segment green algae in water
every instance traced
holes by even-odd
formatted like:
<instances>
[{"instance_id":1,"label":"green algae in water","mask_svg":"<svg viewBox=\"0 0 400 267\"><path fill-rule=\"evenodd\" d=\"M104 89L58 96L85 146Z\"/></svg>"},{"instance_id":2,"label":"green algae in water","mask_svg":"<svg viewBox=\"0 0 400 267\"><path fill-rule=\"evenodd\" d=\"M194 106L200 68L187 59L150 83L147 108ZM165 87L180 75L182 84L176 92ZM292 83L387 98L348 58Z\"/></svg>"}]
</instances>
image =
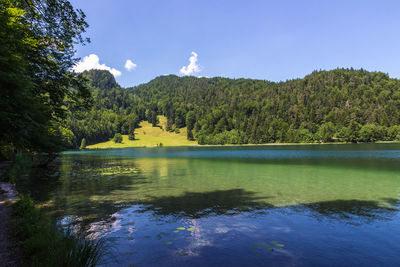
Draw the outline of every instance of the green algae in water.
<instances>
[{"instance_id":1,"label":"green algae in water","mask_svg":"<svg viewBox=\"0 0 400 267\"><path fill-rule=\"evenodd\" d=\"M178 233L180 231L178 230L174 230L173 233Z\"/></svg>"},{"instance_id":2,"label":"green algae in water","mask_svg":"<svg viewBox=\"0 0 400 267\"><path fill-rule=\"evenodd\" d=\"M178 227L175 229L180 230L186 230L186 228L184 227Z\"/></svg>"},{"instance_id":3,"label":"green algae in water","mask_svg":"<svg viewBox=\"0 0 400 267\"><path fill-rule=\"evenodd\" d=\"M164 241L163 243L167 245L169 245L173 243L174 242L168 241Z\"/></svg>"},{"instance_id":4,"label":"green algae in water","mask_svg":"<svg viewBox=\"0 0 400 267\"><path fill-rule=\"evenodd\" d=\"M283 247L286 245L277 242L275 241L273 241L269 242L277 247Z\"/></svg>"},{"instance_id":5,"label":"green algae in water","mask_svg":"<svg viewBox=\"0 0 400 267\"><path fill-rule=\"evenodd\" d=\"M192 232L197 230L194 228L189 228L185 230L190 231Z\"/></svg>"}]
</instances>

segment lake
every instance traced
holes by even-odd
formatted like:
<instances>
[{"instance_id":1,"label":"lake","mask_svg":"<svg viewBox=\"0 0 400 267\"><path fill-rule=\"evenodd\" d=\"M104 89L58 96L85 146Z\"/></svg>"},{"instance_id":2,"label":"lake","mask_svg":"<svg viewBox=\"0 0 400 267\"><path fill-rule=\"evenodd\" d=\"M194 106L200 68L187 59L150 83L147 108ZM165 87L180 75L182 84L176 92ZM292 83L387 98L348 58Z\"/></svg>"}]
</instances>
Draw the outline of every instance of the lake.
<instances>
[{"instance_id":1,"label":"lake","mask_svg":"<svg viewBox=\"0 0 400 267\"><path fill-rule=\"evenodd\" d=\"M22 184L20 190L29 192L61 226L85 233L90 238L106 238L111 245L110 254L105 257L104 264L108 266L349 266L400 266L400 144L366 144L355 145L253 146L221 147L141 148L106 150L71 151L63 153L54 168L45 171L36 170L31 174L32 179Z\"/></svg>"}]
</instances>

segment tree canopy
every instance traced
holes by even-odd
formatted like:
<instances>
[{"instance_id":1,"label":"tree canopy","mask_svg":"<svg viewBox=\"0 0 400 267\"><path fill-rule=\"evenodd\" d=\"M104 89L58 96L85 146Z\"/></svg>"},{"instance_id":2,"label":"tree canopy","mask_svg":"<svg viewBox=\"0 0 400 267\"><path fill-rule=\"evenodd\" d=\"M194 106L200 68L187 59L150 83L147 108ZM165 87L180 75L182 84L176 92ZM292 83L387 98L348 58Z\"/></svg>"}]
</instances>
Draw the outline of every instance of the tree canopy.
<instances>
[{"instance_id":1,"label":"tree canopy","mask_svg":"<svg viewBox=\"0 0 400 267\"><path fill-rule=\"evenodd\" d=\"M287 142L330 142L334 141L355 142L370 142L380 140L393 140L400 139L400 81L380 72L369 72L364 70L344 69L337 69L329 71L316 71L304 78L275 83L261 80L245 79L180 77L173 75L158 77L148 83L125 89L116 84L112 76L107 75L109 80L102 84L113 84L115 87L91 88L95 105L91 111L78 114L71 114L67 124L79 141L85 136L91 144L112 138L115 133L129 134L142 119L156 124L157 115L164 115L168 118L166 130L172 131L176 128L188 126L188 139L194 138L201 144L233 144ZM88 72L91 80L99 75L101 80L107 80L104 71L92 70Z\"/></svg>"},{"instance_id":2,"label":"tree canopy","mask_svg":"<svg viewBox=\"0 0 400 267\"><path fill-rule=\"evenodd\" d=\"M28 0L24 1L10 0L1 0L0 12L0 123L2 130L0 134L0 139L3 144L11 144L15 147L31 150L48 152L58 150L60 141L71 136L72 132L61 128L59 122L65 118L67 108L81 108L90 106L91 97L83 79L70 71L76 60L74 56L74 44L87 42L82 36L87 26L84 13L73 8L68 0Z\"/></svg>"}]
</instances>

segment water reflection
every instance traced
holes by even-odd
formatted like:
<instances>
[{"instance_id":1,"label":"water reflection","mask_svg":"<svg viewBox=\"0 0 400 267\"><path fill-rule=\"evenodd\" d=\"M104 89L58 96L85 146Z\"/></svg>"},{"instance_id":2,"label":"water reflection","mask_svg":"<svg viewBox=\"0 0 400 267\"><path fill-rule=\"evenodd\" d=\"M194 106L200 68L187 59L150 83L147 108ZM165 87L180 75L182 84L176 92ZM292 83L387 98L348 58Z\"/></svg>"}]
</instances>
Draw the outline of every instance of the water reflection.
<instances>
[{"instance_id":1,"label":"water reflection","mask_svg":"<svg viewBox=\"0 0 400 267\"><path fill-rule=\"evenodd\" d=\"M199 193L195 192L186 192L180 196L176 196L154 197L141 203L144 205L143 211L152 211L154 215L165 216L173 216L187 218L198 218L211 215L234 215L243 212L250 212L254 210L268 209L274 206L264 202L268 197L257 197L256 193L240 189L233 189L231 190L219 190L208 192Z\"/></svg>"},{"instance_id":2,"label":"water reflection","mask_svg":"<svg viewBox=\"0 0 400 267\"><path fill-rule=\"evenodd\" d=\"M375 201L349 200L340 200L311 203L292 207L295 212L311 212L310 215L319 218L325 218L334 219L344 223L351 223L355 224L362 223L370 223L374 220L387 220L394 216L399 209L400 203L398 199L385 199L383 203Z\"/></svg>"},{"instance_id":3,"label":"water reflection","mask_svg":"<svg viewBox=\"0 0 400 267\"><path fill-rule=\"evenodd\" d=\"M391 169L400 167L393 161L388 172L321 167L317 164L310 167L310 160L300 159L295 166L291 167L292 162L283 165L280 158L272 166L268 161L261 164L257 161L247 162L205 160L169 159L130 159L93 156L89 154L63 156L58 165L49 170L35 170L31 179L26 181L22 189L29 189L33 197L41 202L57 219L67 214L80 218L79 223L86 226L96 221L107 221L122 208L132 205L140 205L142 212L151 211L154 216L173 216L183 218L199 218L212 215L231 215L255 211L266 211L272 208L292 207L296 212L310 210L314 216L324 216L340 220L361 217L372 219L380 219L386 217L379 214L392 214L398 205L398 189L400 185L398 174L393 175ZM347 160L347 164L358 165L359 158L354 161ZM378 174L380 183L375 183Z\"/></svg>"},{"instance_id":4,"label":"water reflection","mask_svg":"<svg viewBox=\"0 0 400 267\"><path fill-rule=\"evenodd\" d=\"M260 265L267 260L287 264L296 254L298 258L321 248L320 255L336 250L328 246L327 240L312 239L326 237L339 247L348 244L348 240L333 240L354 232L353 238L367 238L357 247L363 247L375 232L371 231L363 232L363 228L387 229L388 233L376 231L385 242L385 248L381 254L389 253L392 246L389 230L394 233L399 220L400 172L400 162L392 148L387 155L381 148L378 159L364 156L346 158L346 150L337 153L333 150L324 159L293 157L299 150L291 151L286 159L282 156L287 149L280 150L277 158L250 158L240 159L239 155L215 158L215 149L206 150L201 148L201 158L179 158L175 155L186 151L171 149L172 157L166 157L170 149L160 149L163 156L146 157L159 153L155 150L140 150L132 154L122 151L97 151L62 155L58 166L43 173L35 171L24 186L61 225L73 225L75 230L85 232L92 238L103 236L115 241L115 245L128 256L122 263L132 263L137 256L143 264L163 265L152 256L157 253L158 260L171 259L171 265L185 262L174 257L223 257L230 258L233 265L237 263L239 254L253 253L252 243L273 245L272 240L285 244L285 249L275 247L274 254L268 251L260 256L251 256L250 265ZM228 147L224 154L244 152L251 153L241 148L236 152ZM257 153L272 153L278 149L264 152L257 147ZM196 229L192 231L176 230L179 227ZM381 250L374 244L369 244L371 250ZM198 261L198 265L208 265L207 260ZM326 223L335 224L333 228L326 227ZM313 154L313 149L305 153ZM140 250L138 254L128 254ZM186 263L193 263L193 258Z\"/></svg>"}]
</instances>

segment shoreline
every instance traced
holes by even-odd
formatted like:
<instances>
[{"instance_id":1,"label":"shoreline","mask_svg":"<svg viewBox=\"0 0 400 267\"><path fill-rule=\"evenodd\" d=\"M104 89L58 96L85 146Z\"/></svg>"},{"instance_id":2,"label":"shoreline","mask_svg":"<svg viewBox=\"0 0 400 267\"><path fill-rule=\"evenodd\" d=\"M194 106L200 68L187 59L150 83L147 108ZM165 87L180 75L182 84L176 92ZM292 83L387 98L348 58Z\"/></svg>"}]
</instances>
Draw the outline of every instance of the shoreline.
<instances>
[{"instance_id":1,"label":"shoreline","mask_svg":"<svg viewBox=\"0 0 400 267\"><path fill-rule=\"evenodd\" d=\"M160 146L134 146L112 147L106 147L102 148L94 147L88 147L91 146L96 146L94 145L90 145L83 150L104 150L115 149L138 148L161 148L184 147L240 147L273 146L302 146L311 145L315 146L322 145L351 145L374 144L400 144L400 141L378 141L376 142L360 142L356 143L342 142L315 143L274 143L252 144L235 144L213 145L210 144L206 145L201 145L197 144L189 145L184 145L166 146L168 145ZM74 150L66 150L69 151L75 151L80 149Z\"/></svg>"}]
</instances>

